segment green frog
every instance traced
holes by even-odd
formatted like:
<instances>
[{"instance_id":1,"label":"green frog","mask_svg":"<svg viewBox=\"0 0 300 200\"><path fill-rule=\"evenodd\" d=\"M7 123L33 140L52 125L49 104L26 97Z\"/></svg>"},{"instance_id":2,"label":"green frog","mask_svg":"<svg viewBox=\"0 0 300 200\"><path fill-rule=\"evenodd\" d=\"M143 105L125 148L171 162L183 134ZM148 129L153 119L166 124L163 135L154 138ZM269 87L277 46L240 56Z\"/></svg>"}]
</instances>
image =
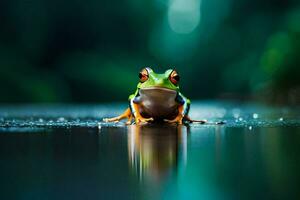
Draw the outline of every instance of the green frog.
<instances>
[{"instance_id":1,"label":"green frog","mask_svg":"<svg viewBox=\"0 0 300 200\"><path fill-rule=\"evenodd\" d=\"M172 69L165 70L165 73L159 74L154 72L151 68L148 67L141 70L139 74L139 82L137 86L135 93L129 96L129 106L124 113L116 117L103 119L106 122L116 122L127 118L126 124L131 124L133 119L136 124L145 123L156 121L163 121L169 123L174 123L181 124L186 121L187 122L197 122L204 123L207 121L201 120L194 120L190 119L188 115L190 107L190 100L183 95L180 91L179 86L180 77L176 70Z\"/></svg>"}]
</instances>

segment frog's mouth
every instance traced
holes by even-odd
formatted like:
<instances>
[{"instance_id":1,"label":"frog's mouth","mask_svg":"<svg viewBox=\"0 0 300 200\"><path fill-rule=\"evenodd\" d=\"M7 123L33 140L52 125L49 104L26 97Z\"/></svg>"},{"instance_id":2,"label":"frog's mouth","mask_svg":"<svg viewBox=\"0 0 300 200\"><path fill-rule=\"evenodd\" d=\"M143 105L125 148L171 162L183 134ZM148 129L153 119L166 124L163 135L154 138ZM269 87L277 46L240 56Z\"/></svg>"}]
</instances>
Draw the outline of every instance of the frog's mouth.
<instances>
[{"instance_id":1,"label":"frog's mouth","mask_svg":"<svg viewBox=\"0 0 300 200\"><path fill-rule=\"evenodd\" d=\"M164 99L173 98L175 99L177 92L177 91L162 87L155 86L155 87L144 88L140 89L140 95L144 95L150 98L154 98L158 100L161 99L161 100Z\"/></svg>"}]
</instances>

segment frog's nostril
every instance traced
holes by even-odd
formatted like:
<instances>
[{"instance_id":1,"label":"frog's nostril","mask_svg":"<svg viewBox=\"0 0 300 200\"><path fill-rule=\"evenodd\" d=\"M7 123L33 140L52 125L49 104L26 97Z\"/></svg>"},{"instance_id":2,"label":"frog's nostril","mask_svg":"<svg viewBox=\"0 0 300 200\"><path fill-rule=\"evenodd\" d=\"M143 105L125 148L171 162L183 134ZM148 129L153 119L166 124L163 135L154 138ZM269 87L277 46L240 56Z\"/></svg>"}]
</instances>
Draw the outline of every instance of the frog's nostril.
<instances>
[{"instance_id":1,"label":"frog's nostril","mask_svg":"<svg viewBox=\"0 0 300 200\"><path fill-rule=\"evenodd\" d=\"M156 83L158 85L163 85L164 83L164 81L162 80L157 80Z\"/></svg>"}]
</instances>

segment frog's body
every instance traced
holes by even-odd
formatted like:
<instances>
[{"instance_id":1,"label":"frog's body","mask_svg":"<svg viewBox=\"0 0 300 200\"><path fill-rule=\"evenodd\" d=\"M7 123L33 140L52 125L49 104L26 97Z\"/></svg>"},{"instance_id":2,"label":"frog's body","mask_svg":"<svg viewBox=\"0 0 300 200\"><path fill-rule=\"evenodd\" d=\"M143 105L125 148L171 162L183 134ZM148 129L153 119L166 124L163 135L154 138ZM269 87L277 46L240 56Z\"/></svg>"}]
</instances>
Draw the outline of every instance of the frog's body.
<instances>
[{"instance_id":1,"label":"frog's body","mask_svg":"<svg viewBox=\"0 0 300 200\"><path fill-rule=\"evenodd\" d=\"M141 89L137 92L139 93L133 97L132 102L132 103L136 103L140 105L140 112L142 116L147 118L151 117L155 119L155 120L174 119L178 114L178 109L180 105L185 103L183 102L183 97L179 97L181 94L174 90L158 87L150 87L152 88ZM131 109L132 111L132 104L130 104Z\"/></svg>"},{"instance_id":2,"label":"frog's body","mask_svg":"<svg viewBox=\"0 0 300 200\"><path fill-rule=\"evenodd\" d=\"M108 122L114 121L118 121L124 118L128 118L127 124L130 124L133 117L136 123L154 121L166 121L172 123L176 123L181 124L185 120L192 122L188 115L190 104L190 100L185 97L179 92L179 88L178 84L179 80L179 77L176 71L171 69L166 71L164 74L155 74L151 68L145 68L139 73L140 82L135 93L129 96L129 108L121 115L117 117L107 119L103 119ZM197 122L205 122L201 120Z\"/></svg>"}]
</instances>

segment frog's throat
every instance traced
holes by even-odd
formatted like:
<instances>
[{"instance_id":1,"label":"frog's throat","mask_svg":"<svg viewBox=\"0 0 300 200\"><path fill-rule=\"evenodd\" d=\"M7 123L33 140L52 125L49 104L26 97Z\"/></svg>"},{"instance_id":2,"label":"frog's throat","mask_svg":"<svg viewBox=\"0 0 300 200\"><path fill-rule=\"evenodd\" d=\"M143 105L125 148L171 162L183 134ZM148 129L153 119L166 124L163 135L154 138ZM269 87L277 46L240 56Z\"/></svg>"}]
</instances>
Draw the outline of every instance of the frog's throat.
<instances>
[{"instance_id":1,"label":"frog's throat","mask_svg":"<svg viewBox=\"0 0 300 200\"><path fill-rule=\"evenodd\" d=\"M158 118L156 119L167 118L166 119L174 117L178 112L178 102L176 102L177 91L166 88L160 87L150 87L148 88L143 88L139 90L139 95L140 96L136 97L135 102L141 105L141 114L145 115L145 116L149 117Z\"/></svg>"}]
</instances>

